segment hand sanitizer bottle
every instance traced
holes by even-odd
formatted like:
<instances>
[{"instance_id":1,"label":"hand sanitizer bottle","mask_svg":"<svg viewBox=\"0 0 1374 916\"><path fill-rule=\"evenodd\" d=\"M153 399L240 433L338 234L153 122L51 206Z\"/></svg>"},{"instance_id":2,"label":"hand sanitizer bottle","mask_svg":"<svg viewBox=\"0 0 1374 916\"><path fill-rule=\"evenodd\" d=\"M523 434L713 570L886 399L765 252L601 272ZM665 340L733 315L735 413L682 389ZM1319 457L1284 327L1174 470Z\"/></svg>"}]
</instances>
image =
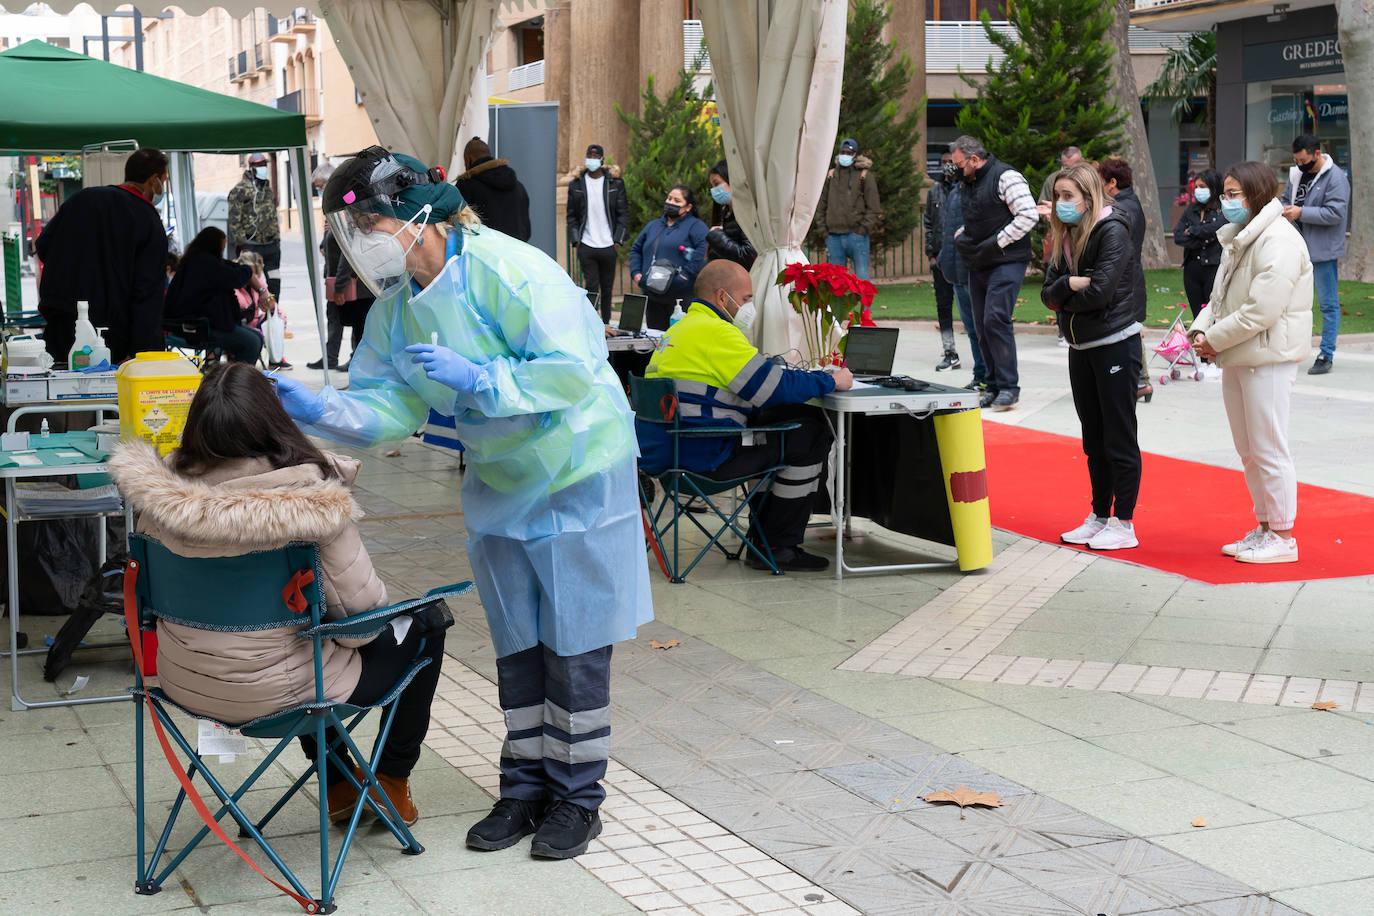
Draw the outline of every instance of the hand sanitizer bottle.
<instances>
[{"instance_id":1,"label":"hand sanitizer bottle","mask_svg":"<svg viewBox=\"0 0 1374 916\"><path fill-rule=\"evenodd\" d=\"M670 317L669 325L670 327L686 316L682 308L682 300L678 298L673 312Z\"/></svg>"},{"instance_id":2,"label":"hand sanitizer bottle","mask_svg":"<svg viewBox=\"0 0 1374 916\"><path fill-rule=\"evenodd\" d=\"M102 347L103 343L89 319L89 303L85 300L79 300L77 304L78 312L74 329L74 342L69 352L68 368L75 370L87 368L93 364L92 353L96 348Z\"/></svg>"}]
</instances>

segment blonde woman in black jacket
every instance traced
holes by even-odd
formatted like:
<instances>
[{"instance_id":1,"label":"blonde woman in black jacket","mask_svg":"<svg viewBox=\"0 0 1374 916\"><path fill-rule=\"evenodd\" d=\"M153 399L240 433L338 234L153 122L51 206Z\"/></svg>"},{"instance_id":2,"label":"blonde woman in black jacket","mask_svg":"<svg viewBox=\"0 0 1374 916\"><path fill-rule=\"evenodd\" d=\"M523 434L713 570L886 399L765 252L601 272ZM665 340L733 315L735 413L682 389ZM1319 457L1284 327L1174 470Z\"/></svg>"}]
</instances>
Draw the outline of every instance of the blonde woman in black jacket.
<instances>
[{"instance_id":1,"label":"blonde woman in black jacket","mask_svg":"<svg viewBox=\"0 0 1374 916\"><path fill-rule=\"evenodd\" d=\"M1070 351L1068 360L1071 389L1080 422L1091 487L1092 510L1082 525L1061 535L1064 542L1106 551L1138 546L1132 520L1142 473L1136 421L1136 376L1133 366L1140 347L1141 323L1136 319L1133 295L1136 255L1127 218L1106 204L1102 181L1093 167L1082 162L1061 170L1054 179L1054 208L1050 217L1050 254L1041 295L1047 306L1059 312Z\"/></svg>"}]
</instances>

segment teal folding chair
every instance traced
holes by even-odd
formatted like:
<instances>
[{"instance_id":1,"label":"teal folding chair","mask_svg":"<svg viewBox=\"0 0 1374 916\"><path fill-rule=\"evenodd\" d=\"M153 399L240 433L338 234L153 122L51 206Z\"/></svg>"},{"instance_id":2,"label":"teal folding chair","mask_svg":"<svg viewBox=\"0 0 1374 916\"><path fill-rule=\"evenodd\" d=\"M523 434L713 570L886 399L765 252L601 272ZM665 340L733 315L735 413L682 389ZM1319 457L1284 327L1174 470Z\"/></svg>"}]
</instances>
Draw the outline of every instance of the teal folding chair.
<instances>
[{"instance_id":1,"label":"teal folding chair","mask_svg":"<svg viewBox=\"0 0 1374 916\"><path fill-rule=\"evenodd\" d=\"M453 623L444 599L471 591L470 581L432 591L427 596L336 621L326 621L318 545L296 541L282 548L227 557L187 558L173 553L153 538L134 533L129 539L130 558L125 575L126 620L136 659L135 720L138 869L135 892L146 895L157 894L174 870L210 832L235 849L251 866L310 913L334 912L334 893L362 814L370 807L408 855L424 852L378 783L374 770L395 715L395 700L429 659L417 656L390 691L373 706L361 707L324 699L322 641L332 638L364 638L382 633L396 617L410 613L426 633ZM189 740L171 717L172 709L197 719L215 720L189 712L144 681L143 634L154 631L158 619L201 629L244 632L299 626L298 637L313 642L315 687L314 700L243 723L218 722L253 738L277 740L268 755L236 789L228 789L197 750L193 733ZM314 897L273 848L262 831L312 777L318 789L320 894ZM182 786L150 857L145 857L145 795L143 745L143 708L146 703L166 757ZM266 813L255 819L239 803L293 740L302 733L314 734L318 756ZM331 864L325 772L330 757L360 793ZM237 825L240 838L251 838L285 879L286 885L272 879L227 837L218 822L227 814ZM163 865L174 826L188 799L206 824ZM384 707L372 755L362 755L351 734L372 708ZM199 775L220 803L213 815L191 783ZM338 749L345 746L363 775L360 782L338 758ZM172 749L173 742L187 761L185 768Z\"/></svg>"},{"instance_id":2,"label":"teal folding chair","mask_svg":"<svg viewBox=\"0 0 1374 916\"><path fill-rule=\"evenodd\" d=\"M769 496L775 475L787 465L771 466L749 477L718 480L681 466L679 445L683 439L726 438L741 440L745 432L777 435L781 445L787 432L801 426L795 422L745 429L733 426L708 427L682 426L675 381L667 378L648 379L631 375L630 380L631 404L638 422L664 428L673 446L671 467L650 474L661 484L657 508L641 477L640 495L648 529L670 582L680 584L714 546L728 559L737 560L745 548L761 559L777 575L782 574L761 531L751 540L738 526L746 506L758 507ZM685 517L708 539L684 569L681 564L679 527ZM683 497L701 499L708 509L707 520L721 523L713 532L694 513L683 510ZM727 514L712 498L740 487L744 494ZM741 541L742 549L731 552L722 541L727 532L732 532ZM671 532L671 563L664 548L664 538Z\"/></svg>"}]
</instances>

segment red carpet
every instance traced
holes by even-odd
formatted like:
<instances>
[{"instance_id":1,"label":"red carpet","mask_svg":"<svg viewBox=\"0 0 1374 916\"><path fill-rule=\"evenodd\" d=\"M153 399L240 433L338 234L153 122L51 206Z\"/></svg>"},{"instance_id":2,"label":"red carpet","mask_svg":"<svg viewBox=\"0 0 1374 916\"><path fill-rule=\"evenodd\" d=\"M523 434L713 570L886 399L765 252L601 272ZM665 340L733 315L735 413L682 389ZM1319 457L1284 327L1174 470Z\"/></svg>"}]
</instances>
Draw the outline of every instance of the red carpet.
<instances>
[{"instance_id":1,"label":"red carpet","mask_svg":"<svg viewBox=\"0 0 1374 916\"><path fill-rule=\"evenodd\" d=\"M1145 452L1141 492L1134 520L1140 547L1101 554L1213 584L1289 581L1374 575L1374 498L1299 483L1297 533L1300 562L1268 565L1240 563L1221 554L1220 547L1256 526L1242 472ZM995 422L983 422L992 525L1057 545L1060 533L1077 526L1090 510L1086 462L1079 439Z\"/></svg>"}]
</instances>

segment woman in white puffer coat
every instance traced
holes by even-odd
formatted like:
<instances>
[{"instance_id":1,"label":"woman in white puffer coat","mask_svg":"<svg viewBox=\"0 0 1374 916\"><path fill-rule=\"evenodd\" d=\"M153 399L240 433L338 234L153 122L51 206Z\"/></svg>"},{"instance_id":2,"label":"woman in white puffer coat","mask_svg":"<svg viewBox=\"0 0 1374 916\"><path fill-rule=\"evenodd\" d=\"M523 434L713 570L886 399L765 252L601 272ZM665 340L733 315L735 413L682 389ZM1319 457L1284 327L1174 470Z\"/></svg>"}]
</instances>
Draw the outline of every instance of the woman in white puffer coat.
<instances>
[{"instance_id":1,"label":"woman in white puffer coat","mask_svg":"<svg viewBox=\"0 0 1374 916\"><path fill-rule=\"evenodd\" d=\"M1288 442L1288 425L1291 396L1300 363L1310 355L1312 330L1313 268L1301 235L1282 215L1278 182L1270 166L1249 160L1232 166L1225 175L1221 207L1229 223L1216 234L1224 249L1208 306L1202 310L1188 332L1197 354L1213 360L1223 369L1223 396L1235 446L1240 455L1258 526L1239 540L1222 546L1222 553L1248 563L1297 562L1299 552L1293 532L1297 511L1297 477Z\"/></svg>"}]
</instances>

